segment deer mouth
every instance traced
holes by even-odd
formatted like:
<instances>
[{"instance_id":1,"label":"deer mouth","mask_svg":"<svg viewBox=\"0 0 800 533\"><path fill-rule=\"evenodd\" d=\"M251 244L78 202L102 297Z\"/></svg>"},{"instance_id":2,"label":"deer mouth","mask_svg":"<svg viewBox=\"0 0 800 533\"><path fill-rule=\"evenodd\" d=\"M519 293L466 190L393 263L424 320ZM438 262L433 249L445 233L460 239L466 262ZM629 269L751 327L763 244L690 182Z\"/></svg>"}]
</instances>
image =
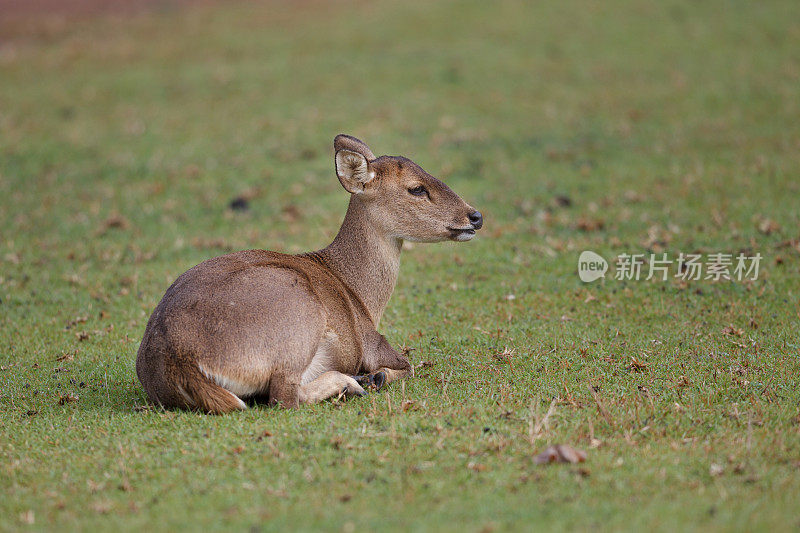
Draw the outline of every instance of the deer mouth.
<instances>
[{"instance_id":1,"label":"deer mouth","mask_svg":"<svg viewBox=\"0 0 800 533\"><path fill-rule=\"evenodd\" d=\"M450 240L462 242L471 240L475 235L476 231L472 226L467 228L447 228L450 232Z\"/></svg>"}]
</instances>

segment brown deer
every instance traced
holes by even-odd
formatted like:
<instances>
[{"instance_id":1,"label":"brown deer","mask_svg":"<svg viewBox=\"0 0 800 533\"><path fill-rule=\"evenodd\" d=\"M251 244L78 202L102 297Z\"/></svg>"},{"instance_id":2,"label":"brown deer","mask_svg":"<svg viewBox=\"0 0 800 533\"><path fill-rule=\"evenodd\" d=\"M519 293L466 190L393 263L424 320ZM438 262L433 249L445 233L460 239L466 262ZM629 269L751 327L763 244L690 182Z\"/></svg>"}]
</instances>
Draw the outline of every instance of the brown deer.
<instances>
[{"instance_id":1,"label":"brown deer","mask_svg":"<svg viewBox=\"0 0 800 533\"><path fill-rule=\"evenodd\" d=\"M335 166L340 183L352 195L344 221L334 241L322 250L296 255L260 250L242 251L210 259L186 271L171 285L149 319L136 361L136 372L151 402L169 408L185 408L220 414L247 407L242 399L255 398L290 408L340 395L365 396L364 387L378 388L410 373L410 360L390 346L376 330L397 280L402 241L469 241L483 224L483 216L442 183L409 159L392 156L375 157L367 145L354 137L339 134L334 140Z\"/></svg>"}]
</instances>

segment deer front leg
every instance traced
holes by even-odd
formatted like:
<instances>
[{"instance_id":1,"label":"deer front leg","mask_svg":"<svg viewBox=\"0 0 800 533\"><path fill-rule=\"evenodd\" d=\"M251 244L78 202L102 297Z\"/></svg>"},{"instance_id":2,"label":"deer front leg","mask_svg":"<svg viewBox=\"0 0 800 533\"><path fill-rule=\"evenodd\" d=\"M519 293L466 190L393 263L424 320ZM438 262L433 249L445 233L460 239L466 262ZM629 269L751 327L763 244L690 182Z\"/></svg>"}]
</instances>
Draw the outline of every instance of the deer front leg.
<instances>
[{"instance_id":1,"label":"deer front leg","mask_svg":"<svg viewBox=\"0 0 800 533\"><path fill-rule=\"evenodd\" d=\"M360 385L378 390L385 385L409 375L411 368L411 364L407 357L403 355L389 345L385 338L374 330L369 337L371 349L365 351L361 370L367 373L363 375L353 377Z\"/></svg>"},{"instance_id":2,"label":"deer front leg","mask_svg":"<svg viewBox=\"0 0 800 533\"><path fill-rule=\"evenodd\" d=\"M276 405L286 408L295 408L302 404L310 404L319 402L329 398L336 397L343 394L348 397L355 396L366 396L366 391L351 377L336 371L327 371L307 383L300 385L298 379L291 379L281 375L273 375L270 381L269 396L270 405Z\"/></svg>"},{"instance_id":3,"label":"deer front leg","mask_svg":"<svg viewBox=\"0 0 800 533\"><path fill-rule=\"evenodd\" d=\"M308 383L300 386L298 392L298 399L300 404L308 404L315 403L342 394L348 396L365 396L366 392L363 388L356 380L351 377L336 371L328 371Z\"/></svg>"}]
</instances>

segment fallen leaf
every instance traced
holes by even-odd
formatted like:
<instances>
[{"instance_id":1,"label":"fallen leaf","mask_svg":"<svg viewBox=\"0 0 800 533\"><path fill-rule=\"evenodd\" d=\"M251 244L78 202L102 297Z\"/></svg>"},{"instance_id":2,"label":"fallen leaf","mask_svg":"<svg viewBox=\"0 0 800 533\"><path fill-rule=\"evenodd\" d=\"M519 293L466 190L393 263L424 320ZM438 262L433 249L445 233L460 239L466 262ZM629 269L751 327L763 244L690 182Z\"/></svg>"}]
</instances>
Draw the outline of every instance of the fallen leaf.
<instances>
[{"instance_id":1,"label":"fallen leaf","mask_svg":"<svg viewBox=\"0 0 800 533\"><path fill-rule=\"evenodd\" d=\"M635 358L636 357L631 356L631 360L628 366L629 369L634 371L639 372L646 370L648 366L648 364Z\"/></svg>"},{"instance_id":2,"label":"fallen leaf","mask_svg":"<svg viewBox=\"0 0 800 533\"><path fill-rule=\"evenodd\" d=\"M780 231L780 227L774 220L767 218L763 218L758 221L757 226L758 231L765 235L769 235L776 232Z\"/></svg>"},{"instance_id":3,"label":"fallen leaf","mask_svg":"<svg viewBox=\"0 0 800 533\"><path fill-rule=\"evenodd\" d=\"M644 199L643 195L633 190L628 190L623 193L623 198L629 203L641 203Z\"/></svg>"},{"instance_id":4,"label":"fallen leaf","mask_svg":"<svg viewBox=\"0 0 800 533\"><path fill-rule=\"evenodd\" d=\"M19 515L21 520L24 524L31 525L35 524L35 515L33 510L27 510Z\"/></svg>"},{"instance_id":5,"label":"fallen leaf","mask_svg":"<svg viewBox=\"0 0 800 533\"><path fill-rule=\"evenodd\" d=\"M103 224L105 229L117 228L118 229L125 229L129 227L129 223L126 218L119 214L113 214L105 220Z\"/></svg>"},{"instance_id":6,"label":"fallen leaf","mask_svg":"<svg viewBox=\"0 0 800 533\"><path fill-rule=\"evenodd\" d=\"M510 362L515 354L515 349L511 348L505 347L502 352L498 352L491 355L495 360L503 362Z\"/></svg>"},{"instance_id":7,"label":"fallen leaf","mask_svg":"<svg viewBox=\"0 0 800 533\"><path fill-rule=\"evenodd\" d=\"M554 204L558 207L569 207L573 204L571 198L565 195L558 195L553 198Z\"/></svg>"},{"instance_id":8,"label":"fallen leaf","mask_svg":"<svg viewBox=\"0 0 800 533\"><path fill-rule=\"evenodd\" d=\"M474 462L470 462L467 464L467 468L474 471L478 472L482 472L487 470L487 466L483 464Z\"/></svg>"},{"instance_id":9,"label":"fallen leaf","mask_svg":"<svg viewBox=\"0 0 800 533\"><path fill-rule=\"evenodd\" d=\"M723 329L723 333L724 335L741 337L744 333L743 330L732 325L728 325Z\"/></svg>"},{"instance_id":10,"label":"fallen leaf","mask_svg":"<svg viewBox=\"0 0 800 533\"><path fill-rule=\"evenodd\" d=\"M641 241L641 245L647 249L656 252L662 252L668 244L672 241L672 236L671 232L666 230L659 225L653 225L647 229L647 237Z\"/></svg>"},{"instance_id":11,"label":"fallen leaf","mask_svg":"<svg viewBox=\"0 0 800 533\"><path fill-rule=\"evenodd\" d=\"M62 362L66 362L71 361L74 359L74 353L63 353L62 355L57 357L56 361Z\"/></svg>"},{"instance_id":12,"label":"fallen leaf","mask_svg":"<svg viewBox=\"0 0 800 533\"><path fill-rule=\"evenodd\" d=\"M86 316L77 316L68 321L66 325L65 326L65 330L69 330L70 329L74 326L80 323L84 323L88 321L88 317Z\"/></svg>"},{"instance_id":13,"label":"fallen leaf","mask_svg":"<svg viewBox=\"0 0 800 533\"><path fill-rule=\"evenodd\" d=\"M265 430L255 439L258 443L259 442L263 441L264 439L272 436L273 435L269 430Z\"/></svg>"},{"instance_id":14,"label":"fallen leaf","mask_svg":"<svg viewBox=\"0 0 800 533\"><path fill-rule=\"evenodd\" d=\"M99 228L94 232L95 236L103 236L113 229L124 230L130 227L128 220L120 214L114 213L116 214L112 214L101 223Z\"/></svg>"},{"instance_id":15,"label":"fallen leaf","mask_svg":"<svg viewBox=\"0 0 800 533\"><path fill-rule=\"evenodd\" d=\"M577 463L584 462L587 457L586 452L575 448L569 445L554 445L547 448L536 456L534 460L535 464L564 463Z\"/></svg>"},{"instance_id":16,"label":"fallen leaf","mask_svg":"<svg viewBox=\"0 0 800 533\"><path fill-rule=\"evenodd\" d=\"M602 230L605 224L603 220L596 218L580 217L577 222L577 229L582 231L587 232Z\"/></svg>"},{"instance_id":17,"label":"fallen leaf","mask_svg":"<svg viewBox=\"0 0 800 533\"><path fill-rule=\"evenodd\" d=\"M94 503L90 506L91 510L99 514L107 514L111 509L111 503L105 500L101 500Z\"/></svg>"},{"instance_id":18,"label":"fallen leaf","mask_svg":"<svg viewBox=\"0 0 800 533\"><path fill-rule=\"evenodd\" d=\"M290 223L302 219L303 215L299 207L293 204L289 204L284 206L281 210L282 215L285 220Z\"/></svg>"},{"instance_id":19,"label":"fallen leaf","mask_svg":"<svg viewBox=\"0 0 800 533\"><path fill-rule=\"evenodd\" d=\"M15 265L19 264L21 260L19 255L15 253L8 253L4 255L4 260Z\"/></svg>"},{"instance_id":20,"label":"fallen leaf","mask_svg":"<svg viewBox=\"0 0 800 533\"><path fill-rule=\"evenodd\" d=\"M62 395L59 399L58 404L61 405L65 405L65 404L77 401L79 398L78 396L71 393L67 393L69 394Z\"/></svg>"},{"instance_id":21,"label":"fallen leaf","mask_svg":"<svg viewBox=\"0 0 800 533\"><path fill-rule=\"evenodd\" d=\"M401 350L402 355L407 356L413 351L417 349L416 348L410 347L404 344L401 347L400 352Z\"/></svg>"}]
</instances>

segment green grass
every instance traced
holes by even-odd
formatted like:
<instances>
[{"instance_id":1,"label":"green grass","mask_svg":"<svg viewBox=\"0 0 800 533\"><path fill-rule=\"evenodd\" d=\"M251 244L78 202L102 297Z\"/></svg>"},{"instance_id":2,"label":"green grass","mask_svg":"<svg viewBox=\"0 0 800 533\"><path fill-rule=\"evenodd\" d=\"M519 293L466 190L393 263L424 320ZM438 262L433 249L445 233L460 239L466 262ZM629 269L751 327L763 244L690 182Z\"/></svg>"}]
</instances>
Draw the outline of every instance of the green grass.
<instances>
[{"instance_id":1,"label":"green grass","mask_svg":"<svg viewBox=\"0 0 800 533\"><path fill-rule=\"evenodd\" d=\"M233 529L429 530L632 529L790 530L800 525L800 358L800 203L800 31L798 2L669 2L421 2L237 4L146 12L127 18L104 16L34 31L19 28L0 41L0 517L0 529ZM294 252L322 247L334 236L348 200L334 176L330 143L340 131L362 137L377 153L406 154L485 212L486 228L469 244L417 245L404 253L401 277L380 329L395 346L410 345L413 362L432 361L416 378L361 399L284 411L260 407L226 417L135 409L146 401L134 373L134 358L147 318L173 278L213 254L254 247ZM610 258L622 253L762 253L762 273L756 282L579 281L577 255L587 248ZM536 466L535 453L558 442L588 450L585 464ZM232 197L252 195L247 212L226 209ZM554 411L538 434L531 432L555 398ZM493 356L513 349L509 362Z\"/></svg>"}]
</instances>

